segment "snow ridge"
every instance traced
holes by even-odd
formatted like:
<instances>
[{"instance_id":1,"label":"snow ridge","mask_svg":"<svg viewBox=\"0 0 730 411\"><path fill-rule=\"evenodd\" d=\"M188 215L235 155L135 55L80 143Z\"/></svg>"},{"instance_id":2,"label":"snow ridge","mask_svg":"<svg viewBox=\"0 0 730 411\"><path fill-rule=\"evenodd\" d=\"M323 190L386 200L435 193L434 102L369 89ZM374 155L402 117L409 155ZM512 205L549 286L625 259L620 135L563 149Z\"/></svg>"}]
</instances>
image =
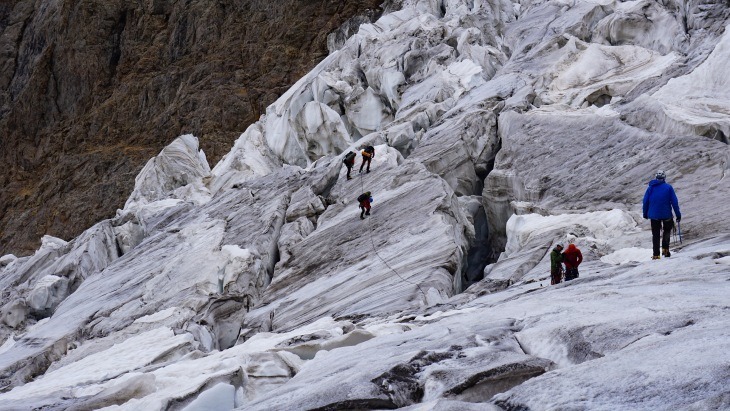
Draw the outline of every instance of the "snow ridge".
<instances>
[{"instance_id":1,"label":"snow ridge","mask_svg":"<svg viewBox=\"0 0 730 411\"><path fill-rule=\"evenodd\" d=\"M220 410L377 409L445 410L584 409L598 410L729 409L730 351L728 308L730 222L727 218L730 118L725 62L730 58L730 10L710 1L518 0L404 0L398 9L361 28L290 89L238 138L231 150L212 170L193 135L181 136L145 165L123 210L68 242L47 236L33 257L0 256L2 303L0 310L0 409ZM665 170L681 201L684 242L672 244L673 257L650 262L650 232L639 210L645 184L657 169ZM574 242L584 253L579 279L549 287L549 253L556 242ZM369 144L376 148L370 171L359 173L360 155L349 180L340 158ZM360 221L356 197L367 190L374 196L372 215Z\"/></svg>"}]
</instances>

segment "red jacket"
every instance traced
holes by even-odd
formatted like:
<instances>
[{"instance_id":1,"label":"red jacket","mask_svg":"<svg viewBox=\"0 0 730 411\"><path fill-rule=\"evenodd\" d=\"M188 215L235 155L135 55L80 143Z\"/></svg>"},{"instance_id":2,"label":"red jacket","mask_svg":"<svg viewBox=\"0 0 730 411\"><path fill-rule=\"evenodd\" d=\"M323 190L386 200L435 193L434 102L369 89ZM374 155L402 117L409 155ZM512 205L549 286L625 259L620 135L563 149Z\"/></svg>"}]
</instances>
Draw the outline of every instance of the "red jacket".
<instances>
[{"instance_id":1,"label":"red jacket","mask_svg":"<svg viewBox=\"0 0 730 411\"><path fill-rule=\"evenodd\" d=\"M563 254L564 258L564 262L566 269L571 268L577 268L580 263L582 262L583 258L581 251L573 244L569 244L568 248L566 250Z\"/></svg>"}]
</instances>

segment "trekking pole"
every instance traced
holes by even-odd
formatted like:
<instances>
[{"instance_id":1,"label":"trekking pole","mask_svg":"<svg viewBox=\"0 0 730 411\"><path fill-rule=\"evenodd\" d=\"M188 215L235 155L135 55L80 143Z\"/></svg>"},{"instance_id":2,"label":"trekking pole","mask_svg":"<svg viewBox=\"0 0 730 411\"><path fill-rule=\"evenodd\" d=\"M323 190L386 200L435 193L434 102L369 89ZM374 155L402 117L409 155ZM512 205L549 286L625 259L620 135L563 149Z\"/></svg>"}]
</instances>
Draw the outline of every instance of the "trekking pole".
<instances>
[{"instance_id":1,"label":"trekking pole","mask_svg":"<svg viewBox=\"0 0 730 411\"><path fill-rule=\"evenodd\" d=\"M677 234L679 237L679 244L682 244L682 227L683 226L679 225L679 221L677 221Z\"/></svg>"}]
</instances>

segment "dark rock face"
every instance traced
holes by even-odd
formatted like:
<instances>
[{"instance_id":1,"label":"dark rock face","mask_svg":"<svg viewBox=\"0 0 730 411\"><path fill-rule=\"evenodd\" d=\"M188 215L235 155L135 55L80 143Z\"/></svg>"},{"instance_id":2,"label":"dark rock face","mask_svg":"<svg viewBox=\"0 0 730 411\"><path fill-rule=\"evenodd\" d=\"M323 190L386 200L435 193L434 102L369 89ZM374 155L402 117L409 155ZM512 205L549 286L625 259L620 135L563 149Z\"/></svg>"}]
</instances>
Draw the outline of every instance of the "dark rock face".
<instances>
[{"instance_id":1,"label":"dark rock face","mask_svg":"<svg viewBox=\"0 0 730 411\"><path fill-rule=\"evenodd\" d=\"M354 16L379 17L380 0L331 1L325 0L247 1L157 0L134 2L119 0L96 0L74 1L11 0L0 3L0 165L0 253L28 254L35 249L44 233L69 239L100 219L112 216L124 203L144 162L180 134L191 133L198 136L211 164L229 150L232 141L265 111L266 107L327 54L327 35Z\"/></svg>"}]
</instances>

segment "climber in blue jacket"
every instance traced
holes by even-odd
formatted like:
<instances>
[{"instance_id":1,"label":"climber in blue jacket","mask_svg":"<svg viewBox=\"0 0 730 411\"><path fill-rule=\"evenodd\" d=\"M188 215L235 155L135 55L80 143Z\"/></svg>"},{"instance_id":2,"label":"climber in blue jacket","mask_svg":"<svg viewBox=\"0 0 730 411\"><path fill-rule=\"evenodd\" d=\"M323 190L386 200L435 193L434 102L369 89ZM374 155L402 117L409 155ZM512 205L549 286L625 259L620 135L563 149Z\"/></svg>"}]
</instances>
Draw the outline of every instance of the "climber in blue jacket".
<instances>
[{"instance_id":1,"label":"climber in blue jacket","mask_svg":"<svg viewBox=\"0 0 730 411\"><path fill-rule=\"evenodd\" d=\"M678 223L681 219L681 214L678 203L678 199L672 186L665 181L666 175L664 171L658 171L655 176L655 179L649 182L648 186L643 199L643 218L651 220L653 247L653 254L652 259L660 259L659 247L660 241L660 234L662 234L662 255L666 257L670 257L669 247L671 231L674 225L672 209Z\"/></svg>"}]
</instances>

